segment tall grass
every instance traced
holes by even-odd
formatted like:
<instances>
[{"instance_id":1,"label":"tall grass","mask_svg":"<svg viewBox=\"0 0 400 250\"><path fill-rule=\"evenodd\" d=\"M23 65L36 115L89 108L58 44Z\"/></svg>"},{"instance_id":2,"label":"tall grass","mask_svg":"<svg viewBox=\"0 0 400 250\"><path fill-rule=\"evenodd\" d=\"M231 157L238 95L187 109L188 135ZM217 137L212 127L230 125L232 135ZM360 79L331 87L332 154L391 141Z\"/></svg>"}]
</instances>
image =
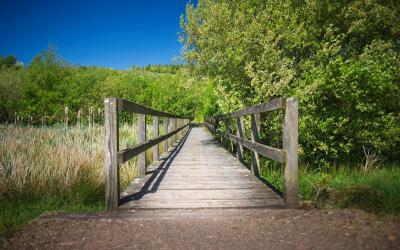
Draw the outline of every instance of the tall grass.
<instances>
[{"instance_id":1,"label":"tall grass","mask_svg":"<svg viewBox=\"0 0 400 250\"><path fill-rule=\"evenodd\" d=\"M2 124L0 128L0 233L16 229L45 210L68 210L91 211L104 209L104 166L103 127L98 125L87 127L65 127L60 125L49 127L41 127L6 125ZM125 188L136 175L136 159L134 158L120 167L121 189ZM120 127L120 149L130 147L136 143L136 135L131 125L123 123ZM150 151L147 155L149 161L151 157Z\"/></svg>"}]
</instances>

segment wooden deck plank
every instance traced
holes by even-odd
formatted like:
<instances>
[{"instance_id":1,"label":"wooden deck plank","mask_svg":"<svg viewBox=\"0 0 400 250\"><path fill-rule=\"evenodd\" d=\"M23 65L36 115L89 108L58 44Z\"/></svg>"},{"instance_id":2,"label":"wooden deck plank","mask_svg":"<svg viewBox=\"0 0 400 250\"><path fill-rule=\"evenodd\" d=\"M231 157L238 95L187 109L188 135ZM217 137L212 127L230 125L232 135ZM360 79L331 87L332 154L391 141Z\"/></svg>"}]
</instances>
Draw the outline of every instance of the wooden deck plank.
<instances>
[{"instance_id":1,"label":"wooden deck plank","mask_svg":"<svg viewBox=\"0 0 400 250\"><path fill-rule=\"evenodd\" d=\"M200 208L235 208L258 207L284 207L283 199L266 186L259 180L231 154L219 145L205 129L197 127L192 129L186 138L178 148L164 164L158 164L153 168L154 172L141 182L141 186L136 183L136 187L127 189L123 196L124 203L120 205L120 209L157 209Z\"/></svg>"}]
</instances>

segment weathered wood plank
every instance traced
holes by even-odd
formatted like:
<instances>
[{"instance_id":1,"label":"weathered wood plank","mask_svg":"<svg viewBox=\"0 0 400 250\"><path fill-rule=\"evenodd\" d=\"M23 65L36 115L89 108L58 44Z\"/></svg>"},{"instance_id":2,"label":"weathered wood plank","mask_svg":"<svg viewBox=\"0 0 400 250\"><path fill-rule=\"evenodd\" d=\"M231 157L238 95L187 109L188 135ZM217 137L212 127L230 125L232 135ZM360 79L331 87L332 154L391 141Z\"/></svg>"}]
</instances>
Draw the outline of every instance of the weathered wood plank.
<instances>
[{"instance_id":1,"label":"weathered wood plank","mask_svg":"<svg viewBox=\"0 0 400 250\"><path fill-rule=\"evenodd\" d=\"M153 139L155 139L159 137L159 118L157 117L153 117ZM153 161L158 161L159 159L159 145L157 144L155 146L154 145L152 150L153 156Z\"/></svg>"},{"instance_id":2,"label":"weathered wood plank","mask_svg":"<svg viewBox=\"0 0 400 250\"><path fill-rule=\"evenodd\" d=\"M193 128L185 141L185 143L172 160L165 165L161 165L146 183L146 189L137 189L136 193L126 194L131 200L122 206L121 209L147 209L170 208L195 208L230 207L234 208L253 207L282 207L284 204L282 198L268 188L230 154L215 142L211 135L202 128Z\"/></svg>"},{"instance_id":3,"label":"weathered wood plank","mask_svg":"<svg viewBox=\"0 0 400 250\"><path fill-rule=\"evenodd\" d=\"M105 197L107 210L114 210L118 208L119 202L119 171L118 166L117 153L119 148L118 129L118 122L117 103L115 98L111 98L109 99L105 99L104 103L105 121L105 133L104 137L105 153L105 168L106 184Z\"/></svg>"},{"instance_id":4,"label":"weathered wood plank","mask_svg":"<svg viewBox=\"0 0 400 250\"><path fill-rule=\"evenodd\" d=\"M275 199L253 199L249 200L245 199L243 200L205 200L197 201L193 200L188 202L189 201L158 201L146 202L138 201L130 203L125 204L120 208L121 210L128 209L179 209L202 208L255 208L259 207L278 208L284 208L284 204L283 201Z\"/></svg>"},{"instance_id":5,"label":"weathered wood plank","mask_svg":"<svg viewBox=\"0 0 400 250\"><path fill-rule=\"evenodd\" d=\"M264 156L277 161L281 163L285 162L285 151L271 147L255 142L242 138L240 138L234 135L230 134L226 134L223 136L228 139L233 141L239 143L247 148L256 152Z\"/></svg>"},{"instance_id":6,"label":"weathered wood plank","mask_svg":"<svg viewBox=\"0 0 400 250\"><path fill-rule=\"evenodd\" d=\"M236 118L237 132L237 137L243 138L244 137L243 134L244 125L243 124L243 117L238 117ZM243 162L243 148L242 144L238 143L236 145L236 153L237 159L241 162Z\"/></svg>"},{"instance_id":7,"label":"weathered wood plank","mask_svg":"<svg viewBox=\"0 0 400 250\"><path fill-rule=\"evenodd\" d=\"M179 116L159 111L150 108L124 99L118 98L116 98L118 107L118 111L122 111L139 114L145 115L162 117L175 118L185 118L180 116Z\"/></svg>"},{"instance_id":8,"label":"weathered wood plank","mask_svg":"<svg viewBox=\"0 0 400 250\"><path fill-rule=\"evenodd\" d=\"M172 137L177 131L183 129L183 128L178 129L178 130L169 132L168 134L157 137L158 138L148 140L144 142L138 144L132 148L122 150L118 152L118 161L120 165L133 157L158 144L163 141L167 140L167 139Z\"/></svg>"},{"instance_id":9,"label":"weathered wood plank","mask_svg":"<svg viewBox=\"0 0 400 250\"><path fill-rule=\"evenodd\" d=\"M172 118L172 129L173 131L177 130L177 118ZM177 139L177 135L175 133L172 138L172 142L173 144L176 143Z\"/></svg>"},{"instance_id":10,"label":"weathered wood plank","mask_svg":"<svg viewBox=\"0 0 400 250\"><path fill-rule=\"evenodd\" d=\"M259 142L260 130L260 114L252 114L251 117L251 141L254 142ZM259 176L260 170L260 166L259 157L258 153L252 150L251 151L251 169L254 175Z\"/></svg>"},{"instance_id":11,"label":"weathered wood plank","mask_svg":"<svg viewBox=\"0 0 400 250\"><path fill-rule=\"evenodd\" d=\"M139 145L143 145L144 142L145 144L146 138L146 115L142 114L138 114L137 131L138 138L137 139ZM146 157L145 151L146 150L142 151L138 154L137 168L138 172L138 177L144 177L146 172ZM119 153L123 156L125 152L130 152L128 151L124 151L124 152Z\"/></svg>"},{"instance_id":12,"label":"weathered wood plank","mask_svg":"<svg viewBox=\"0 0 400 250\"><path fill-rule=\"evenodd\" d=\"M164 135L169 133L168 129L169 127L169 118L165 117L163 119L163 125ZM168 138L167 140L164 140L164 150L165 152L168 151L169 146L168 142Z\"/></svg>"},{"instance_id":13,"label":"weathered wood plank","mask_svg":"<svg viewBox=\"0 0 400 250\"><path fill-rule=\"evenodd\" d=\"M250 107L224 115L218 116L217 115L218 119L230 119L247 115L271 111L285 108L285 98L282 97L274 99L267 103L264 103Z\"/></svg>"},{"instance_id":14,"label":"weathered wood plank","mask_svg":"<svg viewBox=\"0 0 400 250\"><path fill-rule=\"evenodd\" d=\"M286 101L286 106L284 118L283 137L283 147L286 152L286 155L284 171L284 198L286 203L288 207L293 208L298 208L298 145L298 101L294 98L288 98Z\"/></svg>"}]
</instances>

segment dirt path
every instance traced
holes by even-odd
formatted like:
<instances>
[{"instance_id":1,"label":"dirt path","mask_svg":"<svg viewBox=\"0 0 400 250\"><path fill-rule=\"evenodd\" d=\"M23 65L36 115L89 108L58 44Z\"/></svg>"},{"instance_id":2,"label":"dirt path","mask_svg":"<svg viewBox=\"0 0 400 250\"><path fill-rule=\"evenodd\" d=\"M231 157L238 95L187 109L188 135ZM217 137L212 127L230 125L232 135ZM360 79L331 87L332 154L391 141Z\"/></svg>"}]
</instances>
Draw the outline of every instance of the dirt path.
<instances>
[{"instance_id":1,"label":"dirt path","mask_svg":"<svg viewBox=\"0 0 400 250\"><path fill-rule=\"evenodd\" d=\"M100 213L92 214L46 214L14 235L4 247L8 249L160 249L396 249L400 249L400 219L381 218L356 210L301 210L233 209L203 210L171 210L133 211L115 214Z\"/></svg>"}]
</instances>

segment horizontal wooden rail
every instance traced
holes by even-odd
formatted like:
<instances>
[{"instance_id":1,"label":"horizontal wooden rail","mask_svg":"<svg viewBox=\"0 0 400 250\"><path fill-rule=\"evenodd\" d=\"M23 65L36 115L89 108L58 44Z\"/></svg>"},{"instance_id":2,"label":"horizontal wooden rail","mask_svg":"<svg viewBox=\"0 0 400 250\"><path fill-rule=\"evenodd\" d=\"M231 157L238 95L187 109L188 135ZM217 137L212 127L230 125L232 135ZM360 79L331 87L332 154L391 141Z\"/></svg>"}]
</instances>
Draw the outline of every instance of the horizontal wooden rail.
<instances>
[{"instance_id":1,"label":"horizontal wooden rail","mask_svg":"<svg viewBox=\"0 0 400 250\"><path fill-rule=\"evenodd\" d=\"M250 107L237 111L227 114L219 116L214 117L216 118L221 119L230 119L253 114L267 112L285 108L285 102L286 98L281 97L279 98L274 99L267 103L264 103Z\"/></svg>"},{"instance_id":2,"label":"horizontal wooden rail","mask_svg":"<svg viewBox=\"0 0 400 250\"><path fill-rule=\"evenodd\" d=\"M135 156L158 144L171 137L177 133L181 130L188 126L188 124L187 124L182 127L169 133L147 141L146 142L137 144L135 147L118 151L117 156L118 160L118 164L122 164L129 160Z\"/></svg>"},{"instance_id":3,"label":"horizontal wooden rail","mask_svg":"<svg viewBox=\"0 0 400 250\"><path fill-rule=\"evenodd\" d=\"M247 139L236 136L231 134L225 133L224 136L228 139L240 144L249 149L255 152L278 162L283 163L285 162L285 151L280 149L278 149L271 147L255 142L253 142Z\"/></svg>"},{"instance_id":4,"label":"horizontal wooden rail","mask_svg":"<svg viewBox=\"0 0 400 250\"><path fill-rule=\"evenodd\" d=\"M118 111L122 111L127 112L141 114L152 116L160 117L173 118L188 119L188 117L184 117L171 114L155 110L145 106L137 104L133 102L124 99L118 98L116 98Z\"/></svg>"},{"instance_id":5,"label":"horizontal wooden rail","mask_svg":"<svg viewBox=\"0 0 400 250\"><path fill-rule=\"evenodd\" d=\"M119 165L136 156L138 157L137 163L138 177L144 177L146 173L146 161L145 154L146 150L152 148L153 152L153 161L159 160L159 143L165 142L164 146L168 151L168 147L172 147L177 140L177 135L182 136L181 132L187 128L190 123L190 118L175 115L159 111L119 98L106 98L104 101L104 110L105 134L104 138L105 150L105 163L106 191L105 195L107 210L114 210L118 208L119 204ZM118 114L123 111L137 114L137 145L132 148L121 150L119 148L119 125ZM147 139L146 115L153 116L153 139ZM163 135L159 136L159 117L162 117L164 131Z\"/></svg>"},{"instance_id":6,"label":"horizontal wooden rail","mask_svg":"<svg viewBox=\"0 0 400 250\"><path fill-rule=\"evenodd\" d=\"M296 99L292 97L288 98L281 97L271 100L270 102L257 105L227 114L211 117L207 117L204 123L209 130L220 139L222 143L229 141L236 144L236 155L239 160L243 162L243 146L251 151L251 168L253 173L258 175L260 171L259 154L268 158L284 164L284 183L283 192L285 201L288 207L293 208L298 208L298 103ZM260 126L260 113L272 111L279 109L284 109L283 136L283 149L278 149L264 145L259 142ZM243 137L244 126L243 117L247 115L251 115L251 141ZM231 134L228 120L236 117L237 131L237 135ZM227 127L227 131L223 132L219 128L223 122ZM233 144L229 147L233 149Z\"/></svg>"}]
</instances>

